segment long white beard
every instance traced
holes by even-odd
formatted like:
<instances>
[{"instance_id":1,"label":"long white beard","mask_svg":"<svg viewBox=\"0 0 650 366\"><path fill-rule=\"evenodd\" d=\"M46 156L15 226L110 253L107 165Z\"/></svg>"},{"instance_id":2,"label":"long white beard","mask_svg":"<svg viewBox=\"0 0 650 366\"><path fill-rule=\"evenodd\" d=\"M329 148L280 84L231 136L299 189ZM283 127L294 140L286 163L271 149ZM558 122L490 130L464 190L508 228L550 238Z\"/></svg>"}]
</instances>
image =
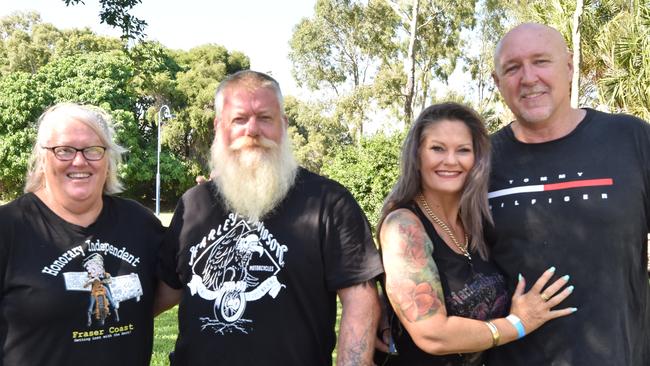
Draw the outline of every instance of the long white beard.
<instances>
[{"instance_id":1,"label":"long white beard","mask_svg":"<svg viewBox=\"0 0 650 366\"><path fill-rule=\"evenodd\" d=\"M272 141L261 137L257 138L245 137L238 138L229 146L225 146L216 136L211 149L212 178L218 190L218 194L224 199L227 208L246 217L252 222L260 220L274 209L280 203L294 183L298 166L293 156L289 138L285 135L282 141L279 145Z\"/></svg>"}]
</instances>

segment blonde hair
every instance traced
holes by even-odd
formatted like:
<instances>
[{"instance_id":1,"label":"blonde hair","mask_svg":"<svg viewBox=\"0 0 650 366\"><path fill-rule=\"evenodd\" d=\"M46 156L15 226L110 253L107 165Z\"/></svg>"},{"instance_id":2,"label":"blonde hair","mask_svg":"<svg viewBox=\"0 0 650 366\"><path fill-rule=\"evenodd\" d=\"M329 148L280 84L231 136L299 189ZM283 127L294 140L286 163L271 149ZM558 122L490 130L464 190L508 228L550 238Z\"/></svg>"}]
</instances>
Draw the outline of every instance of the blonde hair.
<instances>
[{"instance_id":1,"label":"blonde hair","mask_svg":"<svg viewBox=\"0 0 650 366\"><path fill-rule=\"evenodd\" d=\"M24 192L34 192L44 187L44 169L46 150L41 147L47 146L49 140L52 136L53 127L58 123L66 123L73 120L83 123L95 132L106 149L106 157L108 161L108 169L106 181L103 188L104 194L115 194L123 191L123 187L117 175L117 168L121 161L121 154L127 150L113 141L115 133L112 127L112 121L107 112L98 107L73 103L59 103L48 108L39 118L37 124L37 135L29 161Z\"/></svg>"}]
</instances>

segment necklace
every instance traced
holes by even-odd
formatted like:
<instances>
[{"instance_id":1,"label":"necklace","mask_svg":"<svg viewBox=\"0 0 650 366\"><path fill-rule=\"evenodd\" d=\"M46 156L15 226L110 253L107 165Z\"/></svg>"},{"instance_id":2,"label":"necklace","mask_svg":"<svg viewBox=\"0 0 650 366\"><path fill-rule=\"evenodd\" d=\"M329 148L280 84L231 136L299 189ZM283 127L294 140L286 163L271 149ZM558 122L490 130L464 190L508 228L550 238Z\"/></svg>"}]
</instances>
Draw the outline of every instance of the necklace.
<instances>
[{"instance_id":1,"label":"necklace","mask_svg":"<svg viewBox=\"0 0 650 366\"><path fill-rule=\"evenodd\" d=\"M472 258L468 250L468 237L466 233L464 236L465 240L464 247L460 245L454 234L446 223L435 215L430 208L427 202L422 193L419 193L417 197L421 204L424 208L427 214L432 221L441 227L444 232L450 237L453 243L467 259L471 262Z\"/></svg>"}]
</instances>

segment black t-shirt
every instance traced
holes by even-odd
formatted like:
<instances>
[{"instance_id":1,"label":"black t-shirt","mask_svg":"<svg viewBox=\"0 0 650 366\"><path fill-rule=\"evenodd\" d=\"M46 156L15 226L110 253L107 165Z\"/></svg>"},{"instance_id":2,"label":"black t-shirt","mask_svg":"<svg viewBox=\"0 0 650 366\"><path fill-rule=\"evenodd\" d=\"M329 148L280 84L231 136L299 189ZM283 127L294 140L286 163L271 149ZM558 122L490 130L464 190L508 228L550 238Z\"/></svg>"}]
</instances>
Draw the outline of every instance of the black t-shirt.
<instances>
[{"instance_id":1,"label":"black t-shirt","mask_svg":"<svg viewBox=\"0 0 650 366\"><path fill-rule=\"evenodd\" d=\"M650 291L646 271L648 230L650 226L650 125L634 117L623 115L612 115L588 109L585 119L567 136L547 143L529 144L517 142L509 126L492 136L493 168L489 198L496 229L493 241L492 256L509 279L510 289L514 287L517 275L521 273L528 279L527 288L550 266L557 267L556 278L568 273L575 290L558 308L577 307L578 311L572 315L551 321L521 340L497 348L491 352L489 365L506 365L641 366L650 365Z\"/></svg>"},{"instance_id":2,"label":"black t-shirt","mask_svg":"<svg viewBox=\"0 0 650 366\"><path fill-rule=\"evenodd\" d=\"M68 223L55 214L33 194L29 193L0 208L0 277L2 288L0 303L0 340L2 344L1 365L10 366L131 365L149 366L153 337L153 293L156 282L155 274L157 254L163 235L163 229L159 221L150 211L133 201L110 196L103 196L103 208L95 223L85 228ZM91 303L91 278L87 269L90 261L102 264L105 271L100 276L109 297L102 297L110 313L102 325L91 307L90 326L88 314Z\"/></svg>"},{"instance_id":3,"label":"black t-shirt","mask_svg":"<svg viewBox=\"0 0 650 366\"><path fill-rule=\"evenodd\" d=\"M183 290L179 311L179 333L174 354L174 365L331 365L331 351L335 344L336 291L374 278L383 271L367 220L349 192L339 184L304 170L300 169L294 186L274 212L261 222L252 222L224 208L212 182L196 186L184 194L177 207L164 242L161 261L161 277L171 287Z\"/></svg>"},{"instance_id":4,"label":"black t-shirt","mask_svg":"<svg viewBox=\"0 0 650 366\"><path fill-rule=\"evenodd\" d=\"M440 237L427 217L415 203L404 207L415 213L423 224L427 234L433 244L433 257L437 267L445 299L445 305L448 316L457 316L480 320L487 320L504 316L508 313L509 301L503 277L491 262L483 260L478 253L472 251L472 262L471 267L466 257L453 251ZM399 355L396 360L391 361L391 365L418 366L469 366L482 364L482 353L462 354L456 354L437 356L429 354L419 349L404 328L399 334L394 334Z\"/></svg>"}]
</instances>

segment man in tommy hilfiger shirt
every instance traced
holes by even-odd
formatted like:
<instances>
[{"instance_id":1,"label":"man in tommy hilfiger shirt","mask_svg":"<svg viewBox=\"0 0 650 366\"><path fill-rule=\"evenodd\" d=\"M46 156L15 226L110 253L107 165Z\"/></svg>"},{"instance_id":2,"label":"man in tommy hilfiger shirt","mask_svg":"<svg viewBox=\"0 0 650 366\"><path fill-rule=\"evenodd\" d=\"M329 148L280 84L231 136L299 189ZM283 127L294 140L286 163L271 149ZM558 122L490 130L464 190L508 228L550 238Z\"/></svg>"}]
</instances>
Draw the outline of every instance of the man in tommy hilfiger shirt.
<instances>
[{"instance_id":1,"label":"man in tommy hilfiger shirt","mask_svg":"<svg viewBox=\"0 0 650 366\"><path fill-rule=\"evenodd\" d=\"M578 308L574 316L561 318L516 342L493 349L488 365L536 366L549 365L593 366L650 365L650 291L647 274L647 235L650 225L650 125L634 116L609 114L586 108L571 108L570 90L573 68L571 55L561 34L553 28L538 24L522 24L509 31L496 46L494 80L516 120L493 135L493 163L489 200L496 227L491 255L508 277L512 288L519 272L526 278L536 278L550 265L555 265L559 274L569 273L576 290L562 305Z\"/></svg>"}]
</instances>

